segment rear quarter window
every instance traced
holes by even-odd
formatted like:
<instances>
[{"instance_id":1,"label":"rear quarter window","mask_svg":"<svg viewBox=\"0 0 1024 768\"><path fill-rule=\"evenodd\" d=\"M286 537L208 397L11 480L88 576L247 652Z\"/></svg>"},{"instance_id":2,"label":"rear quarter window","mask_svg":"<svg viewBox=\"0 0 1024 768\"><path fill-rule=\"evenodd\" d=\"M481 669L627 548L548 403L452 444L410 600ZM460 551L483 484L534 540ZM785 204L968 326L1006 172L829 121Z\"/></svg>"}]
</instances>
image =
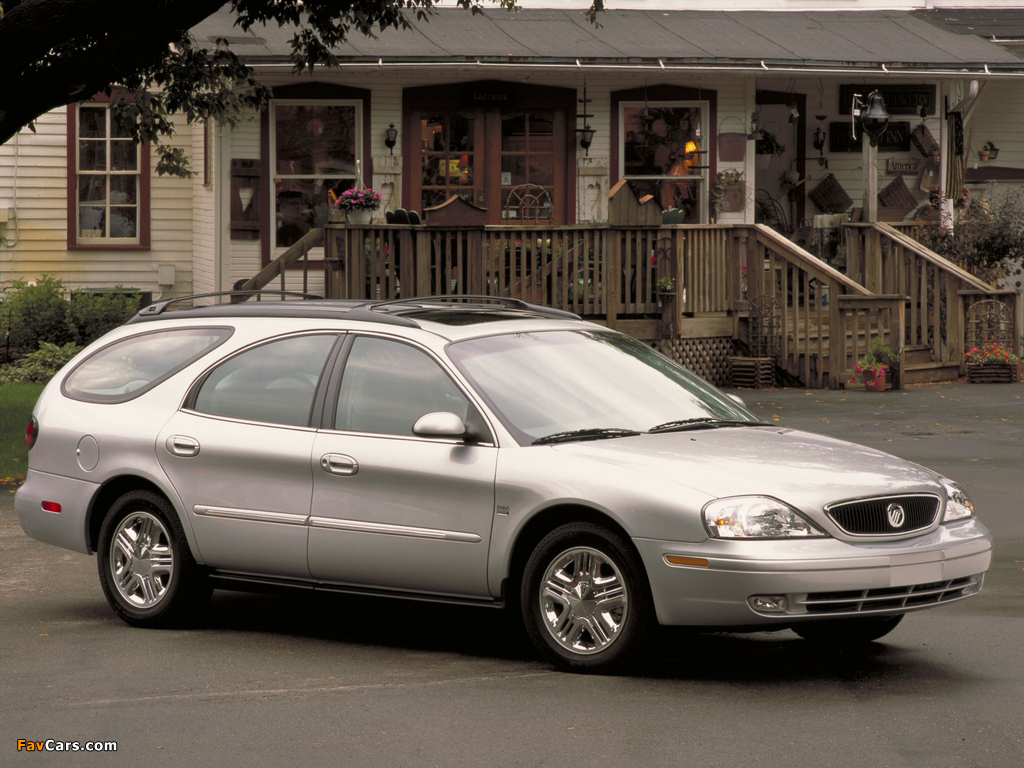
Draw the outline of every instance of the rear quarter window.
<instances>
[{"instance_id":1,"label":"rear quarter window","mask_svg":"<svg viewBox=\"0 0 1024 768\"><path fill-rule=\"evenodd\" d=\"M184 328L151 331L116 341L99 349L76 366L63 381L61 388L63 393L73 399L91 402L115 403L128 401L144 393L216 348L231 336L233 329L222 327Z\"/></svg>"}]
</instances>

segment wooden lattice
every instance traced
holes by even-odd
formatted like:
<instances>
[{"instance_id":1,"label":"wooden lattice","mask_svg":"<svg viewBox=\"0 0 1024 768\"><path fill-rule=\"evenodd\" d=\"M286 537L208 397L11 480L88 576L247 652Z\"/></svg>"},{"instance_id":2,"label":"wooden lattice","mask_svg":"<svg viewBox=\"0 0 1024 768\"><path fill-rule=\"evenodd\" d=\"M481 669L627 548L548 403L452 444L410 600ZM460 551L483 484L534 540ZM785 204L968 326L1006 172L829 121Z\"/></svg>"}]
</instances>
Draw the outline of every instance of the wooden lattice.
<instances>
[{"instance_id":1,"label":"wooden lattice","mask_svg":"<svg viewBox=\"0 0 1024 768\"><path fill-rule=\"evenodd\" d=\"M543 187L533 184L524 184L513 187L509 192L504 208L504 223L516 222L522 224L550 224L553 217L553 209L552 202L549 192Z\"/></svg>"},{"instance_id":2,"label":"wooden lattice","mask_svg":"<svg viewBox=\"0 0 1024 768\"><path fill-rule=\"evenodd\" d=\"M1013 317L1009 307L1006 303L996 300L984 300L971 305L967 315L967 349L974 347L982 348L986 343L998 343L1013 349L1015 336Z\"/></svg>"},{"instance_id":3,"label":"wooden lattice","mask_svg":"<svg viewBox=\"0 0 1024 768\"><path fill-rule=\"evenodd\" d=\"M749 303L749 324L750 352L752 357L763 357L777 359L781 350L781 316L776 299L771 296L762 294L751 299Z\"/></svg>"},{"instance_id":4,"label":"wooden lattice","mask_svg":"<svg viewBox=\"0 0 1024 768\"><path fill-rule=\"evenodd\" d=\"M730 379L730 357L735 350L731 337L692 338L676 338L658 339L652 344L657 350L699 376L718 386L728 386Z\"/></svg>"}]
</instances>

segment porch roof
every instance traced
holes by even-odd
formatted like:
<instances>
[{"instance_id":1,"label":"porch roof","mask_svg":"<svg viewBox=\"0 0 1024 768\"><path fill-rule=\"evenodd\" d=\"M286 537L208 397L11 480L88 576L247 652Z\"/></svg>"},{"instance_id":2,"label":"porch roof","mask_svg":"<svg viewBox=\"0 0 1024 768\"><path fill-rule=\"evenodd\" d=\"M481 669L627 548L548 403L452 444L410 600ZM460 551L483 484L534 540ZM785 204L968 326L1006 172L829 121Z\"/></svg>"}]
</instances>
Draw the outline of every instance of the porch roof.
<instances>
[{"instance_id":1,"label":"porch roof","mask_svg":"<svg viewBox=\"0 0 1024 768\"><path fill-rule=\"evenodd\" d=\"M982 35L981 30L930 11L856 11L784 12L750 11L609 11L599 16L601 28L593 27L578 10L535 9L512 13L491 9L475 15L459 9L441 9L426 22L411 19L414 30L385 30L375 39L356 34L335 50L342 64L439 66L472 63L488 66L526 65L556 67L636 67L784 71L861 71L896 74L926 72L955 76L1024 75L1024 60ZM290 51L291 28L255 27L246 33L233 26L233 15L222 10L191 30L203 42L225 36L249 64L286 64ZM1024 10L988 9L983 29L1024 27Z\"/></svg>"}]
</instances>

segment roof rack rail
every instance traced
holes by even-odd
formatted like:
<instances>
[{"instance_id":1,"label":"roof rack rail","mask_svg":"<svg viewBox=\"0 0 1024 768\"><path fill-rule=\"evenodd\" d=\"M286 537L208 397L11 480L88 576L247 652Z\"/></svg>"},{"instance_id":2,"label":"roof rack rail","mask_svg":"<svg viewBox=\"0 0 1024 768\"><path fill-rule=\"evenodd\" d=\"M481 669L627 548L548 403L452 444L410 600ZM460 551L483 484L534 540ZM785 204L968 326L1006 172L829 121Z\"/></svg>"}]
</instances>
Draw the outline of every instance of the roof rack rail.
<instances>
[{"instance_id":1,"label":"roof rack rail","mask_svg":"<svg viewBox=\"0 0 1024 768\"><path fill-rule=\"evenodd\" d=\"M267 290L235 290L207 293L173 298L153 303L142 309L138 313L137 317L148 317L163 314L173 304L199 299L229 296L243 296L247 298L254 295L258 297L264 294L279 295L283 299L288 296L308 300L322 300L322 296L300 292L269 289Z\"/></svg>"},{"instance_id":2,"label":"roof rack rail","mask_svg":"<svg viewBox=\"0 0 1024 768\"><path fill-rule=\"evenodd\" d=\"M365 306L371 310L385 309L405 305L428 304L445 304L464 303L469 301L494 303L510 308L533 312L541 316L568 319L581 319L579 315L560 309L533 304L516 298L496 296L465 294L452 294L452 295L417 297L374 302L368 302Z\"/></svg>"}]
</instances>

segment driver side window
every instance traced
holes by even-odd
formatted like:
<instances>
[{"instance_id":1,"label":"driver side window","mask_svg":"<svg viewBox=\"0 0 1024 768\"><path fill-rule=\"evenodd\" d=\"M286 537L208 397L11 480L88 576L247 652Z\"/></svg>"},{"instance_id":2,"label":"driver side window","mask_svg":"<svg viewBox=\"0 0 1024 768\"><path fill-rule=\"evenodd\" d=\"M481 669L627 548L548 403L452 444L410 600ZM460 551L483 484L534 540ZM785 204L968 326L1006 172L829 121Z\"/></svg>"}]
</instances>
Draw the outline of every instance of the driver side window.
<instances>
[{"instance_id":1,"label":"driver side window","mask_svg":"<svg viewBox=\"0 0 1024 768\"><path fill-rule=\"evenodd\" d=\"M372 337L360 337L355 340L345 365L338 398L334 428L340 430L381 434L411 436L414 423L426 413L445 411L454 413L465 421L472 406L448 375L435 361L422 351L404 343Z\"/></svg>"}]
</instances>

